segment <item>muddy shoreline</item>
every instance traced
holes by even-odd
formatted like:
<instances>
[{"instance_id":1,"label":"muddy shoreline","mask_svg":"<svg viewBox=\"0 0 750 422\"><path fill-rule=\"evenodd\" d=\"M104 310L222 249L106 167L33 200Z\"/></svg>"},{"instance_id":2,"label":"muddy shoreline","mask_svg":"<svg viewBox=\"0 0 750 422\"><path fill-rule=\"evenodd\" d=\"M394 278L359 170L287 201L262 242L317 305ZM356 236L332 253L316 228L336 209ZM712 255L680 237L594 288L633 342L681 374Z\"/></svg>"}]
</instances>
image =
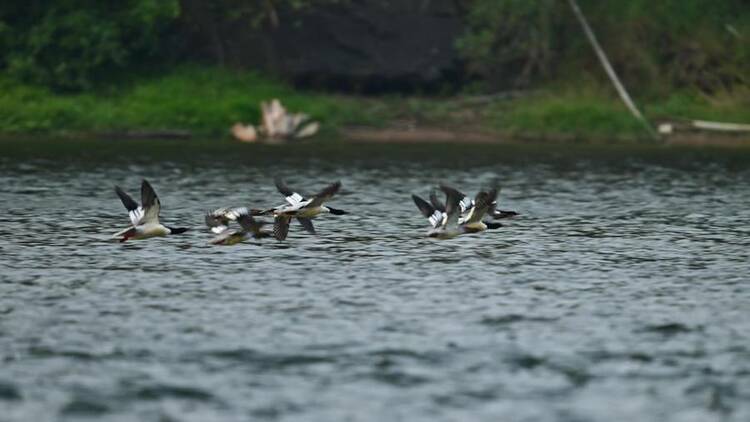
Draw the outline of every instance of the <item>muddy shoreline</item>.
<instances>
[{"instance_id":1,"label":"muddy shoreline","mask_svg":"<svg viewBox=\"0 0 750 422\"><path fill-rule=\"evenodd\" d=\"M668 145L681 146L745 148L750 147L750 134L738 133L726 134L722 133L688 132L673 134L655 141L646 138L624 137L593 137L589 135L577 135L553 133L509 133L468 128L448 128L432 126L400 127L379 127L352 126L324 132L324 134L305 142L312 142L328 135L343 142L383 144L564 144L619 145L633 144L661 146ZM45 136L63 139L132 139L136 140L193 139L211 137L182 129L149 130L141 129L93 132L67 132L52 134L0 134L0 140L20 140L31 139L38 136ZM265 144L284 144L284 142L261 142ZM227 133L226 138L232 137Z\"/></svg>"}]
</instances>

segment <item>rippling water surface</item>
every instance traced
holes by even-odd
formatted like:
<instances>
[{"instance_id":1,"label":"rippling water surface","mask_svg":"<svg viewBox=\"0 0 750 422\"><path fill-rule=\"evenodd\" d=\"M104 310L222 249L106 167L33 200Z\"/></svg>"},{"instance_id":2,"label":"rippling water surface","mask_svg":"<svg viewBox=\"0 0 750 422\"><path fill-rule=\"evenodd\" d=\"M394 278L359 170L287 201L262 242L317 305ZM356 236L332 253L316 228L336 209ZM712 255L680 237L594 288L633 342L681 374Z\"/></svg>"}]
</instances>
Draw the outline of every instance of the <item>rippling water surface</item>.
<instances>
[{"instance_id":1,"label":"rippling water surface","mask_svg":"<svg viewBox=\"0 0 750 422\"><path fill-rule=\"evenodd\" d=\"M0 420L197 421L297 420L324 421L749 421L750 412L750 154L743 152L569 148L378 146L263 148L203 142L87 142L7 143L0 157ZM339 178L345 186L331 204L354 214L317 218L318 237L308 236L294 224L286 242L252 241L232 247L209 246L201 215L206 209L223 205L271 206L283 200L273 189L273 175L283 175L291 185L311 192ZM447 181L471 193L497 176L502 181L501 206L522 213L500 230L443 241L424 238L427 225L409 198L412 192L425 196L437 181ZM136 195L142 176L150 180L161 198L163 223L194 228L185 235L119 244L107 239L129 221L112 188L117 183Z\"/></svg>"}]
</instances>

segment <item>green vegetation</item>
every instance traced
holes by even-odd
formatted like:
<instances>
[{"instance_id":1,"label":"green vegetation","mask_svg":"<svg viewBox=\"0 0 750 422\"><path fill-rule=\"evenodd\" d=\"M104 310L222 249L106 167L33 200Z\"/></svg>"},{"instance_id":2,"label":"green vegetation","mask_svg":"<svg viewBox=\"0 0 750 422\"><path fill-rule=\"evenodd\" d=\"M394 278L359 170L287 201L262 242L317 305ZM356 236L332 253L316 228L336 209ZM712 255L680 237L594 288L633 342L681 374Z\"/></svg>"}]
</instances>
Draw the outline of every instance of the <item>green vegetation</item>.
<instances>
[{"instance_id":1,"label":"green vegetation","mask_svg":"<svg viewBox=\"0 0 750 422\"><path fill-rule=\"evenodd\" d=\"M525 135L564 135L585 138L607 138L615 136L633 138L644 137L643 128L629 113L622 104L613 99L597 96L562 93L554 95L545 94L508 104L496 104L490 111L492 125L497 129Z\"/></svg>"},{"instance_id":2,"label":"green vegetation","mask_svg":"<svg viewBox=\"0 0 750 422\"><path fill-rule=\"evenodd\" d=\"M269 30L279 25L278 10L292 14L318 7L346 7L348 0L126 0L115 5L93 0L13 0L0 3L0 130L4 134L53 133L92 133L134 130L187 130L200 135L223 135L234 122L258 122L260 101L279 97L290 110L306 112L322 122L325 131L348 125L386 126L405 123L468 130L486 130L535 136L558 135L579 138L642 138L643 130L619 101L564 0L476 0L458 2L467 31L454 43L466 62L467 83L452 97L421 98L396 96L368 98L296 91L284 82L247 70L227 70L221 41L203 48L217 48L216 63L198 64L186 58L191 28L200 27L205 32L217 31L218 24L247 25L248 31ZM680 118L750 122L750 13L745 0L626 0L578 0L623 81L650 121ZM527 94L509 100L475 101L464 94L485 94L521 89Z\"/></svg>"},{"instance_id":3,"label":"green vegetation","mask_svg":"<svg viewBox=\"0 0 750 422\"><path fill-rule=\"evenodd\" d=\"M743 0L667 0L656 2L645 0L614 1L578 0L615 68L646 116L652 121L680 119L712 119L720 121L750 122L750 10ZM520 0L474 0L467 13L467 31L457 42L457 46L468 61L468 70L489 90L530 88L540 93L521 100L494 104L486 117L494 128L524 134L561 134L582 137L643 137L643 131L618 100L591 48L573 17L567 1L543 0L532 2Z\"/></svg>"},{"instance_id":4,"label":"green vegetation","mask_svg":"<svg viewBox=\"0 0 750 422\"><path fill-rule=\"evenodd\" d=\"M180 12L179 2L175 0L130 0L113 3L90 0L66 0L56 1L31 0L27 1L6 1L0 7L0 47L7 53L0 56L0 65L5 67L7 73L23 81L28 81L61 90L82 89L91 88L97 74L104 74L158 57L161 38Z\"/></svg>"},{"instance_id":5,"label":"green vegetation","mask_svg":"<svg viewBox=\"0 0 750 422\"><path fill-rule=\"evenodd\" d=\"M180 67L162 76L141 77L129 83L101 86L94 92L60 94L43 87L19 84L6 77L0 80L0 128L6 133L108 132L132 129L143 130L184 129L199 134L225 134L234 122L258 123L260 117L259 102L279 97L289 109L303 111L331 126L352 123L372 123L371 118L350 99L298 92L279 82L262 77L252 72L235 72L216 68Z\"/></svg>"},{"instance_id":6,"label":"green vegetation","mask_svg":"<svg viewBox=\"0 0 750 422\"><path fill-rule=\"evenodd\" d=\"M284 8L299 12L317 6L340 3L346 0L153 0L125 0L112 3L95 0L8 0L0 3L0 53L0 69L21 81L43 85L59 91L89 90L109 75L140 68L144 63L175 64L190 47L183 44L193 27L211 27L215 32L218 20L247 26L248 30L256 29L265 23L273 27L278 26L277 9Z\"/></svg>"},{"instance_id":7,"label":"green vegetation","mask_svg":"<svg viewBox=\"0 0 750 422\"><path fill-rule=\"evenodd\" d=\"M669 95L674 90L695 90L710 94L747 86L750 82L750 12L745 0L661 0L657 2L649 0L577 0L616 69L627 85L644 95ZM491 87L526 86L553 81L580 81L590 78L604 80L599 64L572 13L567 0L473 0L467 14L467 31L456 43L469 62L469 70Z\"/></svg>"},{"instance_id":8,"label":"green vegetation","mask_svg":"<svg viewBox=\"0 0 750 422\"><path fill-rule=\"evenodd\" d=\"M605 139L609 138L626 139L643 139L645 134L642 127L631 115L613 92L603 89L575 89L570 88L552 90L514 101L498 102L490 107L486 119L494 129L514 133L540 137L560 135L586 139ZM687 119L700 119L735 122L750 122L750 94L725 94L711 97L683 92L678 92L665 98L653 98L642 103L642 111L651 122L668 121Z\"/></svg>"},{"instance_id":9,"label":"green vegetation","mask_svg":"<svg viewBox=\"0 0 750 422\"><path fill-rule=\"evenodd\" d=\"M368 98L296 91L284 83L246 71L240 72L217 68L182 66L161 75L143 75L127 82L101 85L91 92L59 93L37 85L20 84L7 76L0 78L0 132L7 134L27 134L31 133L62 134L108 133L132 130L187 130L198 135L226 135L234 122L257 123L260 118L259 102L279 97L290 110L303 111L320 120L328 134L345 125L387 126L392 122L469 131L492 131L536 137L563 136L587 139L635 139L643 137L643 130L608 87L581 89L551 87L520 98L476 101L474 96L430 97L407 97L395 96ZM672 118L696 118L746 122L750 121L750 94L708 96L682 92L667 98L644 103L644 112L653 121Z\"/></svg>"}]
</instances>

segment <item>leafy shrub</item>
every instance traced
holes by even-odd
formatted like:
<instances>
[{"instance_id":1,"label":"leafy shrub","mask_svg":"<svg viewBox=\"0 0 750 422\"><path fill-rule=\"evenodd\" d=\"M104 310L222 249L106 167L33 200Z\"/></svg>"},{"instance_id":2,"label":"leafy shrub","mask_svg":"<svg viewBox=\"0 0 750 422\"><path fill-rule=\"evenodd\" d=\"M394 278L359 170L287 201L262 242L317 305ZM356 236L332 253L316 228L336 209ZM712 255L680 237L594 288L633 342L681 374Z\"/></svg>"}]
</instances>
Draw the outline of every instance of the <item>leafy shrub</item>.
<instances>
[{"instance_id":1,"label":"leafy shrub","mask_svg":"<svg viewBox=\"0 0 750 422\"><path fill-rule=\"evenodd\" d=\"M10 74L24 80L64 90L88 88L99 75L157 56L160 36L179 13L179 0L131 0L116 2L106 2L94 0L32 0L23 2L11 1L0 3L0 44L6 52L2 63Z\"/></svg>"},{"instance_id":2,"label":"leafy shrub","mask_svg":"<svg viewBox=\"0 0 750 422\"><path fill-rule=\"evenodd\" d=\"M673 89L690 88L709 93L730 90L750 83L750 11L745 0L626 0L577 0L617 70L627 82L663 95ZM562 79L593 69L601 76L598 63L566 0L472 0L466 14L467 31L456 44L468 62L468 70L487 82L494 89L525 85L551 79Z\"/></svg>"}]
</instances>

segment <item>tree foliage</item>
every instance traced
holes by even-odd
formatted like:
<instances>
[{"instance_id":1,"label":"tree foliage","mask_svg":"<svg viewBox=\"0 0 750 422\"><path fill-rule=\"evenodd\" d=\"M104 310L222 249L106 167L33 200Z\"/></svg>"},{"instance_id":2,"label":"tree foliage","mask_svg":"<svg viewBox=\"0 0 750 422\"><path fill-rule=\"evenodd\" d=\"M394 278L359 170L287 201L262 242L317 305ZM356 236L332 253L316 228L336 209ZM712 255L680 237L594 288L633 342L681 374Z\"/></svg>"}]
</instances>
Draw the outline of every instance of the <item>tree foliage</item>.
<instances>
[{"instance_id":1,"label":"tree foliage","mask_svg":"<svg viewBox=\"0 0 750 422\"><path fill-rule=\"evenodd\" d=\"M147 66L168 57L208 57L216 63L223 64L228 53L242 51L232 36L238 28L259 34L296 23L305 12L315 8L359 7L365 0L123 0L112 2L97 0L3 0L0 6L0 69L20 79L62 90L82 90L115 71L128 71L136 66ZM711 93L750 83L750 8L747 0L578 0L607 53L626 83L648 84L655 90L688 87ZM455 42L467 64L466 72L493 89L530 85L551 80L564 80L586 71L600 73L599 66L565 0L452 0L465 25L467 32ZM203 55L178 54L192 49L209 50ZM366 0L371 3L389 4L387 0ZM191 42L197 39L207 45L198 46Z\"/></svg>"},{"instance_id":2,"label":"tree foliage","mask_svg":"<svg viewBox=\"0 0 750 422\"><path fill-rule=\"evenodd\" d=\"M210 54L217 64L224 66L227 61L226 46L234 41L229 33L239 28L249 33L254 33L276 30L282 23L289 24L283 17L296 16L303 12L314 8L346 3L351 0L181 0L181 14L179 19L181 32L178 36L184 39L201 39L209 45L202 46L211 52Z\"/></svg>"},{"instance_id":3,"label":"tree foliage","mask_svg":"<svg viewBox=\"0 0 750 422\"><path fill-rule=\"evenodd\" d=\"M179 13L179 0L128 0L116 2L104 2L96 0L32 0L28 1L5 1L0 4L0 44L4 52L0 63L12 74L22 79L61 89L77 89L89 87L97 74L149 59L158 53L160 36Z\"/></svg>"},{"instance_id":4,"label":"tree foliage","mask_svg":"<svg viewBox=\"0 0 750 422\"><path fill-rule=\"evenodd\" d=\"M102 75L174 56L174 51L187 47L179 41L193 28L198 27L218 34L214 43L220 51L223 40L219 39L217 25L247 25L248 31L278 25L280 11L298 12L313 7L345 2L349 0L125 0L114 2L95 0L4 0L0 5L0 67L19 79L48 86L60 90L79 90L87 88Z\"/></svg>"},{"instance_id":5,"label":"tree foliage","mask_svg":"<svg viewBox=\"0 0 750 422\"><path fill-rule=\"evenodd\" d=\"M658 90L685 87L697 88L705 92L715 92L750 83L750 9L746 0L661 0L657 2L649 0L577 0L615 66L626 81ZM472 0L466 14L467 31L456 43L468 63L468 71L486 81L494 88L524 85L549 79L561 79L584 70L598 68L596 60L565 0Z\"/></svg>"},{"instance_id":6,"label":"tree foliage","mask_svg":"<svg viewBox=\"0 0 750 422\"><path fill-rule=\"evenodd\" d=\"M469 71L491 82L493 86L526 85L534 77L548 75L556 39L553 35L560 27L560 1L550 0L527 1L523 0L474 0L468 10L466 18L468 29L465 35L457 41L457 46L468 60Z\"/></svg>"}]
</instances>

